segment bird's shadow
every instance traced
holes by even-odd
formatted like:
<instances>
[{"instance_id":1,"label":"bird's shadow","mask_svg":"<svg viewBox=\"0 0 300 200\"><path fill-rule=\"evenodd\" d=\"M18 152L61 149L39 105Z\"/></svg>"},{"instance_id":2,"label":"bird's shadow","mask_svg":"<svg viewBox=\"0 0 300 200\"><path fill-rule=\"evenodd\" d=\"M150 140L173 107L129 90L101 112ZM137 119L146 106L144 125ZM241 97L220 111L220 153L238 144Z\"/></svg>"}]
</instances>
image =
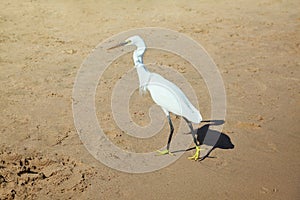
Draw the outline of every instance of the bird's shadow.
<instances>
[{"instance_id":1,"label":"bird's shadow","mask_svg":"<svg viewBox=\"0 0 300 200\"><path fill-rule=\"evenodd\" d=\"M207 123L194 131L197 131L197 139L200 144L201 145L205 144L203 145L213 146L213 147L207 154L200 158L200 160L203 160L208 157L211 158L214 158L209 156L211 152L215 149L219 148L220 149L233 149L234 145L231 141L230 137L224 133L211 129L210 126L216 126L224 124L224 120L209 120L205 121L201 121ZM211 140L205 140L207 134L210 134L210 137L214 139ZM185 151L189 151L195 149L195 147L191 147L193 148L186 149ZM190 132L186 134L191 134L191 132Z\"/></svg>"}]
</instances>

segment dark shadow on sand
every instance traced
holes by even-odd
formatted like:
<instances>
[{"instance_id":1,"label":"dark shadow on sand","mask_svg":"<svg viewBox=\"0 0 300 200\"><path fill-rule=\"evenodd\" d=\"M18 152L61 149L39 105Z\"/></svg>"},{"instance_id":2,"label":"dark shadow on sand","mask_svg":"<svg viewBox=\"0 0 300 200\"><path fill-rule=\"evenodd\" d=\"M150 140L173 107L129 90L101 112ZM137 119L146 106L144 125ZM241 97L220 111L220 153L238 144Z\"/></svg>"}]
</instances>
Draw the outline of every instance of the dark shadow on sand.
<instances>
[{"instance_id":1,"label":"dark shadow on sand","mask_svg":"<svg viewBox=\"0 0 300 200\"><path fill-rule=\"evenodd\" d=\"M210 157L209 155L213 150L218 148L221 149L232 149L234 148L234 144L231 141L230 137L224 133L211 129L210 126L216 126L221 125L225 122L222 120L207 120L201 122L208 123L197 129L197 139L201 146L203 144L210 146L213 146L213 148L204 156L200 158L200 161L206 159L204 158ZM209 138L214 138L211 140L205 140L207 134L210 134ZM187 149L184 151L189 151L195 149L195 147ZM191 134L191 132L190 132L186 134ZM217 142L214 141L218 140L217 141ZM175 153L177 152L172 152Z\"/></svg>"}]
</instances>

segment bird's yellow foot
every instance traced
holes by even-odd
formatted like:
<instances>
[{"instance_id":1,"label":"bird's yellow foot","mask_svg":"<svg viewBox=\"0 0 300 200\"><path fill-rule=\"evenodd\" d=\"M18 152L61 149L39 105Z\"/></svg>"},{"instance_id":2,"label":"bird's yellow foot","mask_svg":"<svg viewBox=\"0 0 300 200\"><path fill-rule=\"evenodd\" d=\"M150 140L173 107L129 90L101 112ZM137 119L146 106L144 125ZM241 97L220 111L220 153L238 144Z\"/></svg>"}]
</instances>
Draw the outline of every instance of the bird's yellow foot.
<instances>
[{"instance_id":1,"label":"bird's yellow foot","mask_svg":"<svg viewBox=\"0 0 300 200\"><path fill-rule=\"evenodd\" d=\"M192 160L196 160L195 161L199 159L200 155L200 146L196 146L196 152L192 157L188 157L188 159Z\"/></svg>"},{"instance_id":2,"label":"bird's yellow foot","mask_svg":"<svg viewBox=\"0 0 300 200\"><path fill-rule=\"evenodd\" d=\"M174 156L174 154L170 152L170 151L166 149L167 150L162 150L164 151L157 150L159 156L160 155L164 155L168 154Z\"/></svg>"}]
</instances>

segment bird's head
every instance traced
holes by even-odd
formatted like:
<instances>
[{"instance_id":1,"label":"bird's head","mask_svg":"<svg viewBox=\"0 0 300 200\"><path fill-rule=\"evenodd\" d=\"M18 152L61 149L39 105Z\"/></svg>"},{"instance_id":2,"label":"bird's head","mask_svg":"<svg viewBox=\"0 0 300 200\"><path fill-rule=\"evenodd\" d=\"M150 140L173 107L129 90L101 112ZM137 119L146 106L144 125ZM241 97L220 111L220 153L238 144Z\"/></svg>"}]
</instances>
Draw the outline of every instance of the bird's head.
<instances>
[{"instance_id":1,"label":"bird's head","mask_svg":"<svg viewBox=\"0 0 300 200\"><path fill-rule=\"evenodd\" d=\"M114 46L107 49L108 50L110 50L118 47L125 46L134 45L138 47L145 47L145 44L143 40L140 36L136 35L131 37L130 37L125 40L125 41L118 44Z\"/></svg>"}]
</instances>

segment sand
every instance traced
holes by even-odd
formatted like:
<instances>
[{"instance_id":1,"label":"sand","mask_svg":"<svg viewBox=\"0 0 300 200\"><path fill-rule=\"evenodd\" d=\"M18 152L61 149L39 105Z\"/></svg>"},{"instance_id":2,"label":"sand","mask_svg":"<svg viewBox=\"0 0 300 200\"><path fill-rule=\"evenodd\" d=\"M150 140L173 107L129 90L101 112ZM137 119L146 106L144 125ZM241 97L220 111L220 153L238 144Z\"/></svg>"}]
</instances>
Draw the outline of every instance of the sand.
<instances>
[{"instance_id":1,"label":"sand","mask_svg":"<svg viewBox=\"0 0 300 200\"><path fill-rule=\"evenodd\" d=\"M300 91L300 25L299 2L295 0L233 1L155 1L39 1L24 1L15 0L0 3L0 68L0 111L0 199L300 199L299 147ZM223 78L227 97L227 113L222 133L232 146L220 145L212 151L209 157L199 163L187 159L194 151L188 151L174 163L163 169L149 173L135 174L120 172L104 165L94 158L86 149L79 138L74 125L72 110L72 91L77 72L84 60L99 43L113 35L130 29L145 27L164 27L184 34L198 42L206 49L217 65ZM128 140L126 132L120 132L114 123L108 107L109 99L104 94L109 91L124 70L132 66L131 55L126 55L117 62L124 67L118 72L109 69L100 81L108 83L97 89L97 115L109 138L124 149L139 151L137 139ZM149 51L144 57L150 62L157 60L177 70L193 83L194 79L188 77L192 72L188 64L174 56L161 56L154 51ZM151 105L150 96L142 97L135 95L132 101L132 118L139 124L143 125L149 121L145 105ZM210 100L206 89L195 83L199 105L204 117L210 116ZM164 146L168 133L168 125L165 120L164 133L143 142L143 146L158 148ZM179 119L173 116L173 120L178 123Z\"/></svg>"}]
</instances>

